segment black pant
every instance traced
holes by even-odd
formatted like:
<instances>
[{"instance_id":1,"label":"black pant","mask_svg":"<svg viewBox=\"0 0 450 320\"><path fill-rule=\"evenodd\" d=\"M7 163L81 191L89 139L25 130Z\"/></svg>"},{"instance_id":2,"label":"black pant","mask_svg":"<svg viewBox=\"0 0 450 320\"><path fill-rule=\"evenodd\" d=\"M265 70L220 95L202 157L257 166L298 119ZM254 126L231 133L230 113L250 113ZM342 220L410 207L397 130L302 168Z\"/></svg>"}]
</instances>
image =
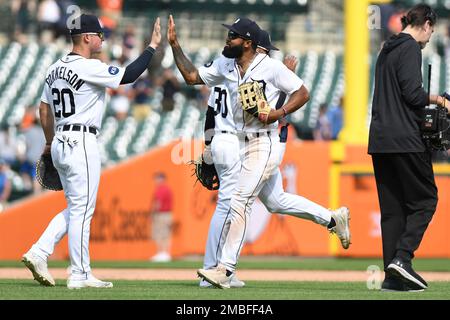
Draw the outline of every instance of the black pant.
<instances>
[{"instance_id":1,"label":"black pant","mask_svg":"<svg viewBox=\"0 0 450 320\"><path fill-rule=\"evenodd\" d=\"M372 154L373 163L381 213L381 223L384 267L385 270L394 257L399 257L410 263L421 242L425 231L432 218L436 208L438 199L430 152L418 153Z\"/></svg>"}]
</instances>

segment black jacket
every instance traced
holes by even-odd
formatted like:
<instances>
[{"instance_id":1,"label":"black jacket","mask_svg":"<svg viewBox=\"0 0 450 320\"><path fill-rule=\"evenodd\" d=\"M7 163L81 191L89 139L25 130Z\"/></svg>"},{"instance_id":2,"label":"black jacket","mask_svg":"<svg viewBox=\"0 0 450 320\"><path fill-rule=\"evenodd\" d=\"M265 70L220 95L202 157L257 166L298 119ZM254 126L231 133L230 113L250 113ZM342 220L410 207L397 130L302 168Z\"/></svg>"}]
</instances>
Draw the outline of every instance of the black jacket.
<instances>
[{"instance_id":1,"label":"black jacket","mask_svg":"<svg viewBox=\"0 0 450 320\"><path fill-rule=\"evenodd\" d=\"M369 154L376 153L391 153L424 152L426 148L421 138L420 131L420 114L422 109L429 104L429 94L423 89L422 76L422 57L420 45L409 34L402 33L391 37L385 44L378 57L375 73L375 87L372 108L372 118L369 136Z\"/></svg>"}]
</instances>

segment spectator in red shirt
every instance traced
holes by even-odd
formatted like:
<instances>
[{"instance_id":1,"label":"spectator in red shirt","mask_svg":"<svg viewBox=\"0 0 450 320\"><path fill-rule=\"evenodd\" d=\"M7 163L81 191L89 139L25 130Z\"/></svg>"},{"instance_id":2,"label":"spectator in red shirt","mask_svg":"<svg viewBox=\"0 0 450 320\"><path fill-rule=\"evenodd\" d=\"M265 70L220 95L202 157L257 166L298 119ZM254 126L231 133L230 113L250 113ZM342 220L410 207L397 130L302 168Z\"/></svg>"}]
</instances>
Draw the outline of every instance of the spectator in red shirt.
<instances>
[{"instance_id":1,"label":"spectator in red shirt","mask_svg":"<svg viewBox=\"0 0 450 320\"><path fill-rule=\"evenodd\" d=\"M172 192L166 181L166 177L164 173L155 173L154 180L156 187L155 192L153 197L151 218L152 222L152 238L156 243L157 251L156 255L151 258L151 261L156 262L166 262L171 261L170 248L170 242L172 226L172 213L173 201Z\"/></svg>"}]
</instances>

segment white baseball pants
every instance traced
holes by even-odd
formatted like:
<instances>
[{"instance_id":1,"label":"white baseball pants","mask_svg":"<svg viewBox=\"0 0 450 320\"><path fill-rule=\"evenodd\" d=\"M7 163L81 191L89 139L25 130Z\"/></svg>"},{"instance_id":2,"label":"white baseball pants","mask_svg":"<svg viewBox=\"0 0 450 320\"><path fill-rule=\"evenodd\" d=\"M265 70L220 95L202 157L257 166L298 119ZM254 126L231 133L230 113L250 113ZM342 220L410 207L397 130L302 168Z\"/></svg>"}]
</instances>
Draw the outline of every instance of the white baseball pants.
<instances>
[{"instance_id":1,"label":"white baseball pants","mask_svg":"<svg viewBox=\"0 0 450 320\"><path fill-rule=\"evenodd\" d=\"M97 142L96 135L88 132L74 131L57 132L52 142L51 149L53 162L59 173L68 207L54 217L38 241L33 245L32 250L38 255L45 259L53 253L55 245L61 240L64 235L68 233L68 241L72 272L71 279L86 279L90 271L89 241L91 220L94 212L99 184L101 169L101 162Z\"/></svg>"},{"instance_id":2,"label":"white baseball pants","mask_svg":"<svg viewBox=\"0 0 450 320\"><path fill-rule=\"evenodd\" d=\"M214 136L211 146L213 159L220 181L220 186L217 205L211 220L205 252L203 269L208 269L217 265L222 255L222 249L230 227L232 212L230 209L231 196L234 192L241 168L241 162L249 148L243 139L240 144L237 136L230 134L218 134ZM303 197L285 192L282 183L282 176L278 166L284 155L286 144L280 143L277 135L273 134L270 138L275 145L273 149L277 149L278 160L272 159L277 163L276 168L268 178L268 179L260 183L262 186L258 196L269 212L274 212L291 215L299 218L306 219L325 226L331 221L331 214L329 210ZM239 219L242 230L242 245L245 238L246 228L247 223L251 211L248 209L243 219ZM253 180L258 175L250 168L250 176ZM256 196L252 196L252 204ZM256 142L255 147L260 143ZM237 155L241 154L240 159Z\"/></svg>"}]
</instances>

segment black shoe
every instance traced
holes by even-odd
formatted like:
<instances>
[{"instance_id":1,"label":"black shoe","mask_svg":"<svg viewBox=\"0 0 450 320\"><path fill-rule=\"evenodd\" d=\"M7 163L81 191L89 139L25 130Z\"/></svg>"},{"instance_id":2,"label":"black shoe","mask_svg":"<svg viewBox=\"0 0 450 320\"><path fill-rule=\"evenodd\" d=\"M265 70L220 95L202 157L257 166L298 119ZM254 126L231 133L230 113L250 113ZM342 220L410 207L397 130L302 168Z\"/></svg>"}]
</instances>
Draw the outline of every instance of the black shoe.
<instances>
[{"instance_id":1,"label":"black shoe","mask_svg":"<svg viewBox=\"0 0 450 320\"><path fill-rule=\"evenodd\" d=\"M428 285L426 281L415 272L412 267L410 262L405 262L399 258L394 258L387 268L386 272L392 276L397 278L403 281L403 283L407 285L411 290L416 290L427 289Z\"/></svg>"},{"instance_id":2,"label":"black shoe","mask_svg":"<svg viewBox=\"0 0 450 320\"><path fill-rule=\"evenodd\" d=\"M399 279L394 277L386 277L381 286L381 291L392 292L421 292L425 290L422 288L417 288L416 284L416 288L412 288Z\"/></svg>"},{"instance_id":3,"label":"black shoe","mask_svg":"<svg viewBox=\"0 0 450 320\"><path fill-rule=\"evenodd\" d=\"M396 278L392 277L388 278L386 277L381 286L381 291L407 291L406 288L405 284L400 280Z\"/></svg>"}]
</instances>

